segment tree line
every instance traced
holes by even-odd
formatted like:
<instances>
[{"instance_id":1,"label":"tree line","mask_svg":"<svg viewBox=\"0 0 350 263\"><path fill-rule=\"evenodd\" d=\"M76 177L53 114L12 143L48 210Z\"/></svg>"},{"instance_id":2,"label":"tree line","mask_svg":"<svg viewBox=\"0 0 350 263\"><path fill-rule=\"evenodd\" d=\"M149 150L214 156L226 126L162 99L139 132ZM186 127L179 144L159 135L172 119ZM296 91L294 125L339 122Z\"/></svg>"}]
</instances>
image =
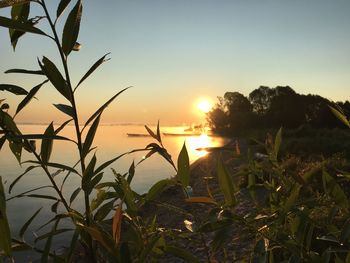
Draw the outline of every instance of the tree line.
<instances>
[{"instance_id":1,"label":"tree line","mask_svg":"<svg viewBox=\"0 0 350 263\"><path fill-rule=\"evenodd\" d=\"M299 94L288 86L279 86L272 88L265 86L261 86L251 92L248 97L238 92L226 92L223 97L218 97L218 101L211 111L207 115L207 121L212 130L217 133L224 133L237 134L252 129L263 129L283 127L286 128L296 128L302 125L308 125L315 128L330 128L343 127L339 120L334 116L329 107L331 105L335 105L335 103L321 96L308 94L308 95ZM348 117L350 113L350 101L337 102L337 107L341 109Z\"/></svg>"}]
</instances>

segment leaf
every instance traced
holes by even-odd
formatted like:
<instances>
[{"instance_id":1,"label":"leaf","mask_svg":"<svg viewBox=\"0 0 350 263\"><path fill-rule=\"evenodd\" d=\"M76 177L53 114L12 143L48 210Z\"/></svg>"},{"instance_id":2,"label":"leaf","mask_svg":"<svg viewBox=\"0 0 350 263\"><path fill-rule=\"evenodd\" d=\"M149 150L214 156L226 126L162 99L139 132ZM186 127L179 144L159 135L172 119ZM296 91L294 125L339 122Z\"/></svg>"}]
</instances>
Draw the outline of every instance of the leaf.
<instances>
[{"instance_id":1,"label":"leaf","mask_svg":"<svg viewBox=\"0 0 350 263\"><path fill-rule=\"evenodd\" d=\"M94 170L96 163L97 159L95 154L91 159L88 165L85 170L83 175L81 185L82 183L82 189L85 191L90 192L89 186L92 178L94 174Z\"/></svg>"},{"instance_id":2,"label":"leaf","mask_svg":"<svg viewBox=\"0 0 350 263\"><path fill-rule=\"evenodd\" d=\"M72 237L71 242L67 249L68 250L66 255L66 259L65 262L73 262L72 258L74 254L77 250L76 247L78 243L81 232L81 230L80 228L76 228Z\"/></svg>"},{"instance_id":3,"label":"leaf","mask_svg":"<svg viewBox=\"0 0 350 263\"><path fill-rule=\"evenodd\" d=\"M10 194L13 188L22 177L30 171L34 169L35 168L40 167L38 166L30 166L26 168L25 172L24 172L20 175L13 181L9 187L9 192Z\"/></svg>"},{"instance_id":4,"label":"leaf","mask_svg":"<svg viewBox=\"0 0 350 263\"><path fill-rule=\"evenodd\" d=\"M275 138L274 147L274 160L277 160L278 155L282 140L282 128L280 128L277 133Z\"/></svg>"},{"instance_id":5,"label":"leaf","mask_svg":"<svg viewBox=\"0 0 350 263\"><path fill-rule=\"evenodd\" d=\"M55 130L55 134L58 134L66 125L70 123L73 119L70 119L68 120L63 123Z\"/></svg>"},{"instance_id":6,"label":"leaf","mask_svg":"<svg viewBox=\"0 0 350 263\"><path fill-rule=\"evenodd\" d=\"M116 161L125 155L129 153L124 153L120 155L108 161L107 161L101 165L96 169L95 174L96 174L102 171L114 162Z\"/></svg>"},{"instance_id":7,"label":"leaf","mask_svg":"<svg viewBox=\"0 0 350 263\"><path fill-rule=\"evenodd\" d=\"M82 189L79 187L72 193L72 194L70 198L70 204L72 204L75 199L78 195Z\"/></svg>"},{"instance_id":8,"label":"leaf","mask_svg":"<svg viewBox=\"0 0 350 263\"><path fill-rule=\"evenodd\" d=\"M114 205L114 200L108 202L103 204L101 207L99 207L94 216L94 220L97 222L101 222L113 211Z\"/></svg>"},{"instance_id":9,"label":"leaf","mask_svg":"<svg viewBox=\"0 0 350 263\"><path fill-rule=\"evenodd\" d=\"M94 121L89 130L85 138L84 145L83 143L82 156L84 157L86 156L90 149L90 148L92 145L96 132L99 125L101 115L99 115Z\"/></svg>"},{"instance_id":10,"label":"leaf","mask_svg":"<svg viewBox=\"0 0 350 263\"><path fill-rule=\"evenodd\" d=\"M19 233L20 238L23 239L25 233L29 226L35 218L38 215L42 208L39 208L23 225L20 230Z\"/></svg>"},{"instance_id":11,"label":"leaf","mask_svg":"<svg viewBox=\"0 0 350 263\"><path fill-rule=\"evenodd\" d=\"M78 171L75 170L75 169L65 165L58 163L46 163L46 166L51 167L57 168L69 171L75 173L79 175ZM41 164L40 162L36 161L35 161L29 160L31 161L26 161L22 163L28 163Z\"/></svg>"},{"instance_id":12,"label":"leaf","mask_svg":"<svg viewBox=\"0 0 350 263\"><path fill-rule=\"evenodd\" d=\"M191 253L186 250L185 249L173 246L165 246L164 249L165 252L171 254L184 260L187 262L200 262L196 257L191 254L193 253Z\"/></svg>"},{"instance_id":13,"label":"leaf","mask_svg":"<svg viewBox=\"0 0 350 263\"><path fill-rule=\"evenodd\" d=\"M18 86L9 84L0 84L0 90L5 91L11 92L12 93L16 95L26 95L29 93L26 90Z\"/></svg>"},{"instance_id":14,"label":"leaf","mask_svg":"<svg viewBox=\"0 0 350 263\"><path fill-rule=\"evenodd\" d=\"M49 138L44 139L46 138L42 139L41 150L40 154L42 162L46 165L49 161L51 154L53 146L53 139ZM53 136L54 134L54 129L52 121L51 123L47 128L44 133L45 136Z\"/></svg>"},{"instance_id":15,"label":"leaf","mask_svg":"<svg viewBox=\"0 0 350 263\"><path fill-rule=\"evenodd\" d=\"M159 125L159 121L158 119L157 128L157 138L158 142L162 143L161 138L160 130Z\"/></svg>"},{"instance_id":16,"label":"leaf","mask_svg":"<svg viewBox=\"0 0 350 263\"><path fill-rule=\"evenodd\" d=\"M219 183L220 188L224 196L226 206L233 206L236 204L236 200L234 195L234 191L235 187L233 183L232 179L225 168L223 162L220 157L218 162L217 171L217 175Z\"/></svg>"},{"instance_id":17,"label":"leaf","mask_svg":"<svg viewBox=\"0 0 350 263\"><path fill-rule=\"evenodd\" d=\"M0 8L3 8L12 6L21 5L29 2L33 0L1 0L0 3Z\"/></svg>"},{"instance_id":18,"label":"leaf","mask_svg":"<svg viewBox=\"0 0 350 263\"><path fill-rule=\"evenodd\" d=\"M9 73L15 73L26 74L41 75L45 75L43 71L41 70L33 70L17 69L11 69L4 72L4 73L8 74Z\"/></svg>"},{"instance_id":19,"label":"leaf","mask_svg":"<svg viewBox=\"0 0 350 263\"><path fill-rule=\"evenodd\" d=\"M131 184L131 182L135 174L135 165L134 160L129 168L127 180L128 183Z\"/></svg>"},{"instance_id":20,"label":"leaf","mask_svg":"<svg viewBox=\"0 0 350 263\"><path fill-rule=\"evenodd\" d=\"M81 224L77 224L94 239L111 254L117 257L118 257L117 251L114 240L111 239L111 238L96 227L89 227Z\"/></svg>"},{"instance_id":21,"label":"leaf","mask_svg":"<svg viewBox=\"0 0 350 263\"><path fill-rule=\"evenodd\" d=\"M26 96L19 104L16 110L16 115L27 105L36 94L42 86L43 85L49 81L47 80L45 80L45 81L36 86L32 88Z\"/></svg>"},{"instance_id":22,"label":"leaf","mask_svg":"<svg viewBox=\"0 0 350 263\"><path fill-rule=\"evenodd\" d=\"M37 134L25 134L23 135L6 135L6 138L11 139L24 139L28 140L33 139L43 139L60 140L75 142L70 139L62 136L55 135Z\"/></svg>"},{"instance_id":23,"label":"leaf","mask_svg":"<svg viewBox=\"0 0 350 263\"><path fill-rule=\"evenodd\" d=\"M217 204L215 200L209 197L201 196L197 197L192 197L185 199L186 202L195 203L202 203L213 204Z\"/></svg>"},{"instance_id":24,"label":"leaf","mask_svg":"<svg viewBox=\"0 0 350 263\"><path fill-rule=\"evenodd\" d=\"M16 21L23 23L28 23L28 19L30 8L30 3L28 2L29 3L24 3L20 5L12 6L11 13L11 18ZM10 37L11 41L14 51L17 44L18 40L24 33L23 31L18 31L13 29L9 29Z\"/></svg>"},{"instance_id":25,"label":"leaf","mask_svg":"<svg viewBox=\"0 0 350 263\"><path fill-rule=\"evenodd\" d=\"M28 23L23 23L15 20L0 16L0 26L24 32L30 32L28 33L38 34L42 35L47 36L43 31L35 27Z\"/></svg>"},{"instance_id":26,"label":"leaf","mask_svg":"<svg viewBox=\"0 0 350 263\"><path fill-rule=\"evenodd\" d=\"M324 169L323 168L322 176L323 184L325 192L332 197L336 204L345 208L349 207L348 206L348 199L346 195L342 189L333 177Z\"/></svg>"},{"instance_id":27,"label":"leaf","mask_svg":"<svg viewBox=\"0 0 350 263\"><path fill-rule=\"evenodd\" d=\"M113 218L112 228L113 238L114 239L116 244L118 244L120 240L121 234L122 216L122 204L123 203L119 204L115 212L115 214Z\"/></svg>"},{"instance_id":28,"label":"leaf","mask_svg":"<svg viewBox=\"0 0 350 263\"><path fill-rule=\"evenodd\" d=\"M36 194L30 194L28 195L22 195L17 197L21 197L23 196L27 197L36 198L42 199L53 200L57 201L58 200L57 197L52 196L48 195Z\"/></svg>"},{"instance_id":29,"label":"leaf","mask_svg":"<svg viewBox=\"0 0 350 263\"><path fill-rule=\"evenodd\" d=\"M184 143L179 155L177 163L178 163L178 167L177 178L181 183L183 187L187 186L189 185L190 177L190 171L189 158L185 143Z\"/></svg>"},{"instance_id":30,"label":"leaf","mask_svg":"<svg viewBox=\"0 0 350 263\"><path fill-rule=\"evenodd\" d=\"M106 54L101 58L93 64L93 65L82 78L79 82L75 88L74 92L78 87L79 87L81 83L91 75L101 64L107 61L105 58L107 58L105 57L111 53L108 53Z\"/></svg>"},{"instance_id":31,"label":"leaf","mask_svg":"<svg viewBox=\"0 0 350 263\"><path fill-rule=\"evenodd\" d=\"M22 142L17 140L13 140L9 139L9 145L10 149L16 158L19 163L21 162L22 148Z\"/></svg>"},{"instance_id":32,"label":"leaf","mask_svg":"<svg viewBox=\"0 0 350 263\"><path fill-rule=\"evenodd\" d=\"M2 177L0 175L0 234L1 232L0 239L0 250L3 250L6 256L11 256L11 236L9 224L7 217L6 210L6 200L5 193L2 181Z\"/></svg>"},{"instance_id":33,"label":"leaf","mask_svg":"<svg viewBox=\"0 0 350 263\"><path fill-rule=\"evenodd\" d=\"M104 111L113 100L126 90L130 88L128 87L120 91L116 94L110 99L99 108L87 121L84 126L83 129L93 120Z\"/></svg>"},{"instance_id":34,"label":"leaf","mask_svg":"<svg viewBox=\"0 0 350 263\"><path fill-rule=\"evenodd\" d=\"M289 196L284 204L283 208L282 206L284 212L286 213L290 211L291 209L295 204L299 196L299 194L301 187L301 186L297 184L295 185L294 185Z\"/></svg>"},{"instance_id":35,"label":"leaf","mask_svg":"<svg viewBox=\"0 0 350 263\"><path fill-rule=\"evenodd\" d=\"M348 119L346 118L345 114L344 114L335 108L331 106L329 106L329 107L334 115L344 124L348 127L350 128L350 123Z\"/></svg>"},{"instance_id":36,"label":"leaf","mask_svg":"<svg viewBox=\"0 0 350 263\"><path fill-rule=\"evenodd\" d=\"M76 4L68 16L66 22L64 26L62 38L62 49L66 56L68 56L73 49L78 37L80 27L80 23L82 14L82 4L81 0L78 0Z\"/></svg>"},{"instance_id":37,"label":"leaf","mask_svg":"<svg viewBox=\"0 0 350 263\"><path fill-rule=\"evenodd\" d=\"M72 0L61 0L58 6L56 14L57 16L57 20L60 16L64 11L71 1Z\"/></svg>"},{"instance_id":38,"label":"leaf","mask_svg":"<svg viewBox=\"0 0 350 263\"><path fill-rule=\"evenodd\" d=\"M170 185L174 183L172 180L168 179L164 179L155 183L149 190L146 195L145 200L150 201L154 200L164 189L165 187Z\"/></svg>"},{"instance_id":39,"label":"leaf","mask_svg":"<svg viewBox=\"0 0 350 263\"><path fill-rule=\"evenodd\" d=\"M51 231L50 231L49 235L45 244L44 251L42 253L41 260L40 262L44 263L48 263L49 261L49 255L51 247L52 241L53 235L54 237L54 232L55 232L58 226L59 220L56 220L55 224L53 226Z\"/></svg>"},{"instance_id":40,"label":"leaf","mask_svg":"<svg viewBox=\"0 0 350 263\"><path fill-rule=\"evenodd\" d=\"M150 136L157 140L158 140L158 138L156 134L146 125L143 127L145 127Z\"/></svg>"},{"instance_id":41,"label":"leaf","mask_svg":"<svg viewBox=\"0 0 350 263\"><path fill-rule=\"evenodd\" d=\"M62 112L68 115L73 118L74 118L74 111L72 107L68 105L62 104L53 104L54 106Z\"/></svg>"},{"instance_id":42,"label":"leaf","mask_svg":"<svg viewBox=\"0 0 350 263\"><path fill-rule=\"evenodd\" d=\"M61 74L53 62L51 62L48 58L44 56L42 60L43 64L39 61L38 61L40 66L42 70L53 85L59 93L60 93L69 101L71 101L71 92L69 87L66 81Z\"/></svg>"}]
</instances>

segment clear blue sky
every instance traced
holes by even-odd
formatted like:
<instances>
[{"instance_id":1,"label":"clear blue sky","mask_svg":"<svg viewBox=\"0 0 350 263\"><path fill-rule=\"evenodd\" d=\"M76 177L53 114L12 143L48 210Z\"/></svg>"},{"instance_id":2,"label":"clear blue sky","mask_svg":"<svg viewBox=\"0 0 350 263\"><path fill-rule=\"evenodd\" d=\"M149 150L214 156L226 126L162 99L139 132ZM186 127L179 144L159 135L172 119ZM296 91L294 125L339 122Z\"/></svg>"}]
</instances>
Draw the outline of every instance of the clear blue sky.
<instances>
[{"instance_id":1,"label":"clear blue sky","mask_svg":"<svg viewBox=\"0 0 350 263\"><path fill-rule=\"evenodd\" d=\"M220 0L149 0L145 1L91 0L84 2L83 16L79 40L82 45L81 51L72 55L71 68L76 82L92 64L105 53L111 52L111 60L100 68L81 88L78 94L83 117L88 116L96 107L122 88L129 86L134 87L121 96L117 101L106 113L104 122L125 122L154 123L159 119L165 124L198 122L204 116L195 112L194 105L199 97L207 97L216 102L216 96L221 96L227 91L237 91L247 95L254 89L261 85L273 87L280 85L289 85L300 93L319 94L333 100L350 100L350 0L232 0L228 1ZM36 68L36 57L47 56L52 59L57 59L57 54L54 45L47 40L42 41L36 36L25 36L19 43L15 53L11 50L6 29L0 29L0 72L10 68ZM29 109L19 116L19 120L32 121L64 120L65 116L57 113L50 103L64 102L49 84L38 95L39 101L33 101ZM38 78L1 74L2 83L20 84L29 89L39 82ZM54 13L58 1L47 0ZM0 10L0 15L7 15L9 10ZM6 94L10 102L14 101Z\"/></svg>"}]
</instances>

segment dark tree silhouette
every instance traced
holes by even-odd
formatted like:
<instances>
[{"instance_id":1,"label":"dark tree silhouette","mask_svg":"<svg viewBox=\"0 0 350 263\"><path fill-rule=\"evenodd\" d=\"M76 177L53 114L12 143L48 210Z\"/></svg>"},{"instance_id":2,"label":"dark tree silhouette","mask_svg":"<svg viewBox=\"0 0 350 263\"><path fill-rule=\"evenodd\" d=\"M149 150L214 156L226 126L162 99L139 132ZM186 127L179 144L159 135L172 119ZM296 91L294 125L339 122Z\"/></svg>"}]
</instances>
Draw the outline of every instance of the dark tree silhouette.
<instances>
[{"instance_id":1,"label":"dark tree silhouette","mask_svg":"<svg viewBox=\"0 0 350 263\"><path fill-rule=\"evenodd\" d=\"M279 86L272 88L265 86L261 86L249 94L249 99L240 93L236 92L226 92L223 97L218 97L219 101L213 109L207 115L207 119L210 126L215 132L222 133L238 134L248 129L259 128L274 128L279 127L292 128L296 128L302 125L307 125L317 128L326 128L343 127L335 116L331 112L329 106L334 104L334 103L318 95L304 95L296 93L290 86ZM350 101L336 103L342 108L346 115L350 115Z\"/></svg>"}]
</instances>

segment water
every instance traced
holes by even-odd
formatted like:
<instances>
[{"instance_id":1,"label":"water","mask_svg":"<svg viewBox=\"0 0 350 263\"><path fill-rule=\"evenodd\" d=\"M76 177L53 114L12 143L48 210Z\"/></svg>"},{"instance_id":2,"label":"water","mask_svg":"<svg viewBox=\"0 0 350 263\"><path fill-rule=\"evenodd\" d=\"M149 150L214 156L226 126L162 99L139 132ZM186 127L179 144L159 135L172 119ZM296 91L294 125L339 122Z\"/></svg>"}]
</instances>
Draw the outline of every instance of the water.
<instances>
[{"instance_id":1,"label":"water","mask_svg":"<svg viewBox=\"0 0 350 263\"><path fill-rule=\"evenodd\" d=\"M144 126L101 126L96 135L93 145L96 146L97 166L102 163L130 150L143 148L155 140L150 137L128 137L127 133L147 134ZM39 215L33 222L28 232L25 236L25 240L34 240L35 236L47 232L48 228L37 230L41 224L51 219L53 215L49 208L55 201L33 198L14 198L7 203L7 211L13 236L17 236L20 228L38 208L43 207ZM156 182L162 179L171 177L175 175L174 169L160 156L155 154L137 166L132 185L132 189L139 193L144 193ZM204 151L196 151L197 148L220 146L226 142L223 138L202 136L163 136L162 140L165 147L171 155L175 164L184 142L186 143L191 163L192 162L208 153ZM28 164L20 166L6 143L0 153L0 160L1 174L6 190L14 179L24 171ZM50 184L45 174L39 168L31 171L22 178L7 197L14 196L34 188ZM62 163L71 166L78 160L77 150L75 145L69 142L55 141L50 162ZM110 166L121 174L127 172L133 161L137 164L147 152L138 152L122 157ZM69 198L71 194L80 184L80 177L71 174L63 188L63 194ZM42 125L23 125L19 127L23 134L43 133L47 127ZM74 138L74 126L67 126L59 135ZM18 262L28 262L34 254L26 252L18 255ZM80 193L72 207L82 212L83 197ZM184 127L164 127L161 132L182 133ZM68 236L64 234L55 237L55 243L58 247L66 242ZM104 174L104 181L113 180L113 173L108 167ZM23 151L22 160L35 160L32 155ZM37 192L55 196L54 191L45 189ZM60 185L65 173L61 173L54 178ZM40 149L40 144L38 140L36 149ZM58 169L50 169L51 173ZM63 211L62 206L58 209Z\"/></svg>"}]
</instances>

